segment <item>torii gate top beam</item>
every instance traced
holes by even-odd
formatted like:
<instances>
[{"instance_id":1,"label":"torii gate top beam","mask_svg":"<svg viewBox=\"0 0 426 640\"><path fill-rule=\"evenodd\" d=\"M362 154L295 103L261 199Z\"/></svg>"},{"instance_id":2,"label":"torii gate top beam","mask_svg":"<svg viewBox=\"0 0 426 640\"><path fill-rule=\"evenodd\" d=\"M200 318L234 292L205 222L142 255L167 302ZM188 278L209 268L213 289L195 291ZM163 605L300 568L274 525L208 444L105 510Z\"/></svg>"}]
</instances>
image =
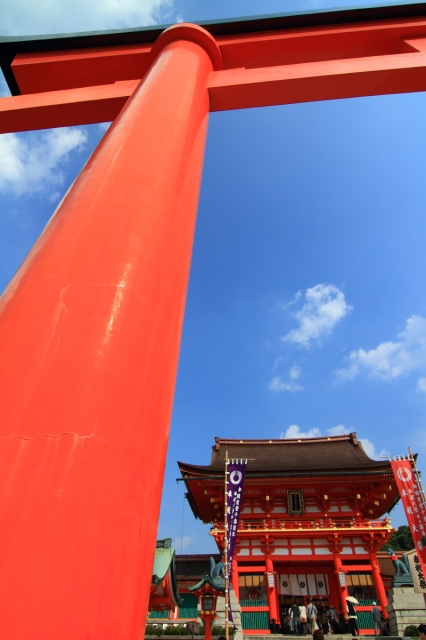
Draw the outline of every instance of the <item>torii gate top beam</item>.
<instances>
[{"instance_id":1,"label":"torii gate top beam","mask_svg":"<svg viewBox=\"0 0 426 640\"><path fill-rule=\"evenodd\" d=\"M217 39L220 47L227 46L225 41L222 45L221 39L231 38L299 29L312 29L316 27L327 27L368 23L376 23L382 21L402 21L426 17L426 3L398 3L367 7L334 10L310 11L244 18L237 20L202 21L197 23ZM15 76L11 66L14 59L21 54L45 54L49 52L69 52L81 49L107 48L137 45L152 45L163 31L170 25L159 25L161 26L54 35L17 37L0 37L0 66L4 74L12 95L18 95L25 92L19 85L19 80Z\"/></svg>"},{"instance_id":2,"label":"torii gate top beam","mask_svg":"<svg viewBox=\"0 0 426 640\"><path fill-rule=\"evenodd\" d=\"M201 24L215 38L223 59L223 69L211 73L208 85L211 111L264 106L310 101L426 90L426 2L334 11L309 12ZM14 97L0 100L0 133L114 120L150 66L152 46L165 27L37 37L0 37L0 64Z\"/></svg>"}]
</instances>

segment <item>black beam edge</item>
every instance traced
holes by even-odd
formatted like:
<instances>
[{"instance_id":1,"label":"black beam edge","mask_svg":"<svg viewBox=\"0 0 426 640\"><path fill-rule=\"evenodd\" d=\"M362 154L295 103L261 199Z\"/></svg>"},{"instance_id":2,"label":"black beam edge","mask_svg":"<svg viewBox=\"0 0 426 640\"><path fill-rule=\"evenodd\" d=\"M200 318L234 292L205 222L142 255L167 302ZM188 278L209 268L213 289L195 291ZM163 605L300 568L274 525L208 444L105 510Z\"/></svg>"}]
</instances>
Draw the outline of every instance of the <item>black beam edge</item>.
<instances>
[{"instance_id":1,"label":"black beam edge","mask_svg":"<svg viewBox=\"0 0 426 640\"><path fill-rule=\"evenodd\" d=\"M408 3L396 2L391 4L338 9L312 10L301 12L261 16L227 20L205 21L194 23L200 25L215 37L226 36L300 28L345 24L407 18L426 17L426 2ZM20 91L11 69L11 64L15 56L20 53L29 53L71 50L87 48L153 43L168 25L153 26L127 29L38 36L0 36L0 65L12 95L19 95Z\"/></svg>"},{"instance_id":2,"label":"black beam edge","mask_svg":"<svg viewBox=\"0 0 426 640\"><path fill-rule=\"evenodd\" d=\"M324 471L298 472L292 472L264 473L250 472L245 474L246 480L254 480L262 478L282 478L305 477L309 478L311 477L360 476L388 475L393 473L392 468L387 469L366 471L346 471L342 470ZM176 482L182 482L206 480L217 480L223 483L224 479L224 474L217 473L216 475L196 476L184 476L176 479Z\"/></svg>"}]
</instances>

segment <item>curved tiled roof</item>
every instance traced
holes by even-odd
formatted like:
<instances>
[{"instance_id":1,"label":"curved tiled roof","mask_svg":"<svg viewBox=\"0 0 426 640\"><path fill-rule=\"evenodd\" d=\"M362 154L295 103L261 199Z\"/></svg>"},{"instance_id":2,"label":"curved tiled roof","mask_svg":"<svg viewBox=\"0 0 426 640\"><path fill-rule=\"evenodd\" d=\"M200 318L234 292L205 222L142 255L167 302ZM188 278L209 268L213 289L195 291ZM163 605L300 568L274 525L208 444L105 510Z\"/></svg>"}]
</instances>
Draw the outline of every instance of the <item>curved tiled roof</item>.
<instances>
[{"instance_id":1,"label":"curved tiled roof","mask_svg":"<svg viewBox=\"0 0 426 640\"><path fill-rule=\"evenodd\" d=\"M172 541L170 537L165 539L157 540L155 553L154 564L152 572L151 585L156 586L162 583L170 569L171 588L172 587L174 598L177 604L181 603L179 592L176 579L175 558L175 551L171 548Z\"/></svg>"},{"instance_id":2,"label":"curved tiled roof","mask_svg":"<svg viewBox=\"0 0 426 640\"><path fill-rule=\"evenodd\" d=\"M210 464L204 466L182 463L178 463L187 491L186 496L195 516L205 522L214 522L220 519L223 509L218 506L224 487L225 458L247 460L246 481L252 492L268 485L277 487L277 497L292 487L299 488L316 487L325 483L333 492L335 485L341 484L344 493L354 491L362 497L362 503L356 507L368 519L376 519L392 508L398 494L389 460L374 460L369 457L354 432L344 435L315 438L244 440L215 438ZM380 498L375 497L374 490Z\"/></svg>"},{"instance_id":3,"label":"curved tiled roof","mask_svg":"<svg viewBox=\"0 0 426 640\"><path fill-rule=\"evenodd\" d=\"M336 436L298 439L244 440L215 438L216 442L212 449L211 464L203 466L179 463L182 473L189 472L206 474L218 472L223 473L226 450L230 459L249 459L247 470L248 473L275 472L301 472L334 471L338 472L381 471L390 471L390 464L388 460L380 461L371 459L366 453L361 442L356 437L355 432L349 434Z\"/></svg>"}]
</instances>

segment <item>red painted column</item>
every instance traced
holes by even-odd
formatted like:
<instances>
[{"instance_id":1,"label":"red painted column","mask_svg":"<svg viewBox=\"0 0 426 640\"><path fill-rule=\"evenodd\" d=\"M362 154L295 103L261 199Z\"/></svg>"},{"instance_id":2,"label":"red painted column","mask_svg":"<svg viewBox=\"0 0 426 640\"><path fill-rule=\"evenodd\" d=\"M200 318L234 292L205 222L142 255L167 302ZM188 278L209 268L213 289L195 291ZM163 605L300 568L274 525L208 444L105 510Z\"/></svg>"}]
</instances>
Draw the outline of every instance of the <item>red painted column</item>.
<instances>
[{"instance_id":1,"label":"red painted column","mask_svg":"<svg viewBox=\"0 0 426 640\"><path fill-rule=\"evenodd\" d=\"M266 574L271 573L274 575L274 586L269 588L268 581L268 576L266 575L267 585L266 583L268 601L269 611L269 620L275 619L279 624L280 618L278 611L277 598L277 593L275 581L275 574L274 569L273 562L269 554L265 554L265 558Z\"/></svg>"},{"instance_id":2,"label":"red painted column","mask_svg":"<svg viewBox=\"0 0 426 640\"><path fill-rule=\"evenodd\" d=\"M234 556L232 560L232 568L231 581L233 590L238 601L240 600L239 583L238 565L237 561Z\"/></svg>"},{"instance_id":3,"label":"red painted column","mask_svg":"<svg viewBox=\"0 0 426 640\"><path fill-rule=\"evenodd\" d=\"M384 619L388 619L388 613L386 608L388 603L386 593L383 582L376 554L375 552L370 552L370 559L372 570L372 575L375 588L378 600L381 607L382 615Z\"/></svg>"},{"instance_id":4,"label":"red painted column","mask_svg":"<svg viewBox=\"0 0 426 640\"><path fill-rule=\"evenodd\" d=\"M340 609L341 605L341 601L340 592L341 588L338 584L338 582L336 578L336 574L332 571L328 572L329 589L330 591L329 595L330 599L329 604L333 604L337 608L335 609Z\"/></svg>"},{"instance_id":5,"label":"red painted column","mask_svg":"<svg viewBox=\"0 0 426 640\"><path fill-rule=\"evenodd\" d=\"M333 556L335 572L335 575L340 596L340 606L343 615L346 621L348 617L347 608L346 598L348 595L348 591L346 586L344 587L340 586L339 578L338 573L343 571L343 566L340 557L338 553L334 553Z\"/></svg>"},{"instance_id":6,"label":"red painted column","mask_svg":"<svg viewBox=\"0 0 426 640\"><path fill-rule=\"evenodd\" d=\"M199 27L182 25L164 32L156 44L151 69L115 122L58 209L3 296L0 317L0 409L0 618L3 637L9 640L140 640L146 617L165 462L209 110L206 82L213 67L220 68L220 54L212 37Z\"/></svg>"},{"instance_id":7,"label":"red painted column","mask_svg":"<svg viewBox=\"0 0 426 640\"><path fill-rule=\"evenodd\" d=\"M216 615L212 615L200 614L200 616L204 624L204 636L205 640L212 640L212 624L214 620L216 617Z\"/></svg>"}]
</instances>

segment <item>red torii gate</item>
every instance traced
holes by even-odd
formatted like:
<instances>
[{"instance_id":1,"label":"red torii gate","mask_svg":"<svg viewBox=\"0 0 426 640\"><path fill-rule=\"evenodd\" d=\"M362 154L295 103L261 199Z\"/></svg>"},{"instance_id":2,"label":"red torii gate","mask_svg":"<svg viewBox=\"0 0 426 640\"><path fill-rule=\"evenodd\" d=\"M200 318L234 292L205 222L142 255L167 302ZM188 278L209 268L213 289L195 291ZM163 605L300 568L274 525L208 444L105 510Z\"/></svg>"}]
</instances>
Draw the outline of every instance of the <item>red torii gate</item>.
<instances>
[{"instance_id":1,"label":"red torii gate","mask_svg":"<svg viewBox=\"0 0 426 640\"><path fill-rule=\"evenodd\" d=\"M141 639L147 607L173 397L209 111L426 90L426 3L357 10L311 13L202 25L180 24L165 30L151 29L42 38L1 38L0 47L1 65L14 96L0 99L0 133L115 120L3 295L0 321L1 389L0 480L0 623L3 637L12 640Z\"/></svg>"}]
</instances>

